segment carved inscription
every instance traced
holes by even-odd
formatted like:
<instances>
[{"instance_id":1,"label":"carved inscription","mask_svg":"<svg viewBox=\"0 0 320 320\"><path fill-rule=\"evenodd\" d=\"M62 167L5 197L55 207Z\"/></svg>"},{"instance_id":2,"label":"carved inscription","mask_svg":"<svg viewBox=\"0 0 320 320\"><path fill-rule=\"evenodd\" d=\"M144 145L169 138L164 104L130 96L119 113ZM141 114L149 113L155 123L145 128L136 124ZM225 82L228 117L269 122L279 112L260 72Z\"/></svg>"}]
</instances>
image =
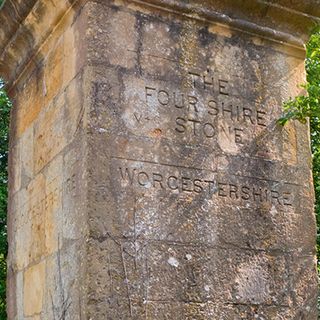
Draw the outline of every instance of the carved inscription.
<instances>
[{"instance_id":1,"label":"carved inscription","mask_svg":"<svg viewBox=\"0 0 320 320\"><path fill-rule=\"evenodd\" d=\"M216 173L205 174L207 170L195 169L191 168L177 171L177 167L173 165L165 168L161 165L155 163L153 166L149 164L138 168L134 165L122 164L121 163L116 166L119 180L123 187L134 187L148 189L159 190L181 194L185 194L204 195L208 198L223 198L229 201L233 201L245 203L254 203L260 206L266 204L287 207L293 206L294 194L288 187L284 187L278 183L271 184L265 181L254 178L255 182L252 183L253 178L233 177L226 176ZM143 163L143 161L135 161L138 163Z\"/></svg>"},{"instance_id":2,"label":"carved inscription","mask_svg":"<svg viewBox=\"0 0 320 320\"><path fill-rule=\"evenodd\" d=\"M217 137L219 131L226 131L225 126L221 126L217 120L223 120L231 124L227 133L232 136L235 144L244 144L243 136L248 126L257 126L261 128L267 127L268 119L267 112L261 108L254 106L242 103L237 99L233 98L231 92L231 85L229 81L224 79L214 77L208 69L203 75L189 70L189 82L192 84L186 89L170 89L164 86L146 85L144 89L145 103L151 108L155 106L159 108L167 108L169 112L175 110L175 114L173 127L176 134L182 136L187 135L193 137L199 136L205 139L213 139Z\"/></svg>"},{"instance_id":3,"label":"carved inscription","mask_svg":"<svg viewBox=\"0 0 320 320\"><path fill-rule=\"evenodd\" d=\"M59 200L63 194L67 195L69 194L76 195L77 190L76 181L76 174L72 175L63 182L64 189L58 182L58 178L54 178L46 187L46 192L42 189L38 192L32 195L30 198L31 201L27 201L23 203L19 209L23 212L27 210L29 216L33 216L42 215L43 213L56 206L59 205Z\"/></svg>"},{"instance_id":4,"label":"carved inscription","mask_svg":"<svg viewBox=\"0 0 320 320\"><path fill-rule=\"evenodd\" d=\"M216 92L223 95L229 95L229 89L228 80L226 80L216 76L213 76L212 72L208 69L203 73L198 73L194 71L190 71L187 73L191 76L191 80L193 88L199 88L201 89L210 91L212 93L216 93Z\"/></svg>"}]
</instances>

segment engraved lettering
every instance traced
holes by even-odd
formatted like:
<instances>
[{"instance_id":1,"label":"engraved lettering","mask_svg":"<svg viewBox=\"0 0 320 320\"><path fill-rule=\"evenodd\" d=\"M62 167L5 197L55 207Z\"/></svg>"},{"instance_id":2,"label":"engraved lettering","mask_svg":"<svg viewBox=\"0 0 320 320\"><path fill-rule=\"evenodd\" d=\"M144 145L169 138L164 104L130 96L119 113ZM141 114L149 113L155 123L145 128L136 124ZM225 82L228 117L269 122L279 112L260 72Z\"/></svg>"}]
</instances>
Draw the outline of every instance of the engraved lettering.
<instances>
[{"instance_id":1,"label":"engraved lettering","mask_svg":"<svg viewBox=\"0 0 320 320\"><path fill-rule=\"evenodd\" d=\"M277 203L281 204L280 200L279 199L279 192L275 191L276 190L271 190L271 198L277 200Z\"/></svg>"},{"instance_id":2,"label":"engraved lettering","mask_svg":"<svg viewBox=\"0 0 320 320\"><path fill-rule=\"evenodd\" d=\"M156 182L160 185L161 189L164 189L163 184L162 186L163 176L161 174L157 173L153 173L153 187L156 188Z\"/></svg>"},{"instance_id":3,"label":"engraved lettering","mask_svg":"<svg viewBox=\"0 0 320 320\"><path fill-rule=\"evenodd\" d=\"M292 194L289 192L283 192L283 204L287 206L292 206Z\"/></svg>"},{"instance_id":4,"label":"engraved lettering","mask_svg":"<svg viewBox=\"0 0 320 320\"><path fill-rule=\"evenodd\" d=\"M218 109L216 101L212 100L209 100L208 104L207 104L209 109L208 112L208 114L216 116L217 114L218 116L219 110L220 109Z\"/></svg>"},{"instance_id":5,"label":"engraved lettering","mask_svg":"<svg viewBox=\"0 0 320 320\"><path fill-rule=\"evenodd\" d=\"M160 90L157 97L158 101L161 105L168 105L169 103L169 93L164 90Z\"/></svg>"},{"instance_id":6,"label":"engraved lettering","mask_svg":"<svg viewBox=\"0 0 320 320\"><path fill-rule=\"evenodd\" d=\"M197 135L197 124L200 124L201 122L197 120L191 119L189 119L187 120L193 124L192 128L193 126L193 132L196 137Z\"/></svg>"},{"instance_id":7,"label":"engraved lettering","mask_svg":"<svg viewBox=\"0 0 320 320\"><path fill-rule=\"evenodd\" d=\"M238 188L237 186L233 184L229 184L229 193L231 200L233 197L233 195L235 199L238 199Z\"/></svg>"},{"instance_id":8,"label":"engraved lettering","mask_svg":"<svg viewBox=\"0 0 320 320\"><path fill-rule=\"evenodd\" d=\"M180 133L182 133L186 131L186 126L183 124L187 121L186 120L180 117L179 117L177 118L176 119L176 125L180 127L179 128L175 128L176 131Z\"/></svg>"},{"instance_id":9,"label":"engraved lettering","mask_svg":"<svg viewBox=\"0 0 320 320\"><path fill-rule=\"evenodd\" d=\"M195 179L194 182L194 186L193 191L197 193L199 193L203 192L203 188L201 184L201 180L199 179Z\"/></svg>"},{"instance_id":10,"label":"engraved lettering","mask_svg":"<svg viewBox=\"0 0 320 320\"><path fill-rule=\"evenodd\" d=\"M130 181L129 182L131 186L133 184L134 174L135 176L135 171L136 169L131 170L131 173L130 170L127 168L125 168L125 172L124 174L123 170L122 167L119 168L120 172L120 173L122 180Z\"/></svg>"},{"instance_id":11,"label":"engraved lettering","mask_svg":"<svg viewBox=\"0 0 320 320\"><path fill-rule=\"evenodd\" d=\"M239 121L240 121L240 108L237 104L236 109L236 120Z\"/></svg>"},{"instance_id":12,"label":"engraved lettering","mask_svg":"<svg viewBox=\"0 0 320 320\"><path fill-rule=\"evenodd\" d=\"M286 206L293 206L294 196L292 191L284 190L282 188L269 187L265 180L255 179L252 185L239 182L222 180L209 179L201 176L206 172L196 168L202 172L200 178L198 173L185 171L184 168L182 172L177 173L177 167L173 165L169 166L175 168L175 173L173 174L168 167L156 164L158 169L147 168L141 169L125 167L120 167L120 181L126 181L127 185L145 188L153 187L153 189L180 193L183 192L192 193L196 195L206 193L212 197L220 197L241 204L242 202L253 203L259 206L264 203L274 204L281 207ZM32 208L36 212L40 212L43 206L49 206L56 201L56 195L52 194Z\"/></svg>"},{"instance_id":13,"label":"engraved lettering","mask_svg":"<svg viewBox=\"0 0 320 320\"><path fill-rule=\"evenodd\" d=\"M189 107L189 111L192 106L195 112L198 112L198 110L197 106L198 100L195 96L190 96L189 94L188 99Z\"/></svg>"},{"instance_id":14,"label":"engraved lettering","mask_svg":"<svg viewBox=\"0 0 320 320\"><path fill-rule=\"evenodd\" d=\"M212 124L208 123L205 123L203 127L203 130L204 134L207 138L211 138L214 137L215 133L215 129Z\"/></svg>"},{"instance_id":15,"label":"engraved lettering","mask_svg":"<svg viewBox=\"0 0 320 320\"><path fill-rule=\"evenodd\" d=\"M214 83L213 77L209 77L211 78L208 80L208 76L204 75L203 76L203 88L205 89L209 88L208 87L213 89ZM209 70L208 71L209 73Z\"/></svg>"},{"instance_id":16,"label":"engraved lettering","mask_svg":"<svg viewBox=\"0 0 320 320\"><path fill-rule=\"evenodd\" d=\"M137 178L139 185L144 186L146 186L150 184L149 175L145 172L142 171L138 173Z\"/></svg>"},{"instance_id":17,"label":"engraved lettering","mask_svg":"<svg viewBox=\"0 0 320 320\"><path fill-rule=\"evenodd\" d=\"M260 187L257 191L253 186L253 197L256 202L257 196L261 203L263 201L262 198L262 191Z\"/></svg>"},{"instance_id":18,"label":"engraved lettering","mask_svg":"<svg viewBox=\"0 0 320 320\"><path fill-rule=\"evenodd\" d=\"M156 90L156 88L148 87L146 85L145 90L145 94L147 104L148 102L148 97L151 97L152 95L151 91L152 92Z\"/></svg>"},{"instance_id":19,"label":"engraved lettering","mask_svg":"<svg viewBox=\"0 0 320 320\"><path fill-rule=\"evenodd\" d=\"M192 72L189 71L189 75L191 75L192 82L193 88L196 88L196 79L200 78L200 74L199 74Z\"/></svg>"},{"instance_id":20,"label":"engraved lettering","mask_svg":"<svg viewBox=\"0 0 320 320\"><path fill-rule=\"evenodd\" d=\"M254 123L252 119L252 110L248 108L245 108L244 106L243 111L243 116L244 120L249 119L251 123L251 124L255 124Z\"/></svg>"},{"instance_id":21,"label":"engraved lettering","mask_svg":"<svg viewBox=\"0 0 320 320\"><path fill-rule=\"evenodd\" d=\"M178 189L178 185L177 182L178 178L174 176L169 176L167 180L167 184L169 188L169 189L173 190L177 190Z\"/></svg>"},{"instance_id":22,"label":"engraved lettering","mask_svg":"<svg viewBox=\"0 0 320 320\"><path fill-rule=\"evenodd\" d=\"M241 189L241 198L244 200L249 200L250 198L250 188L246 186L242 186Z\"/></svg>"},{"instance_id":23,"label":"engraved lettering","mask_svg":"<svg viewBox=\"0 0 320 320\"><path fill-rule=\"evenodd\" d=\"M244 129L234 128L235 138L235 143L239 144L243 144L242 136L243 130Z\"/></svg>"},{"instance_id":24,"label":"engraved lettering","mask_svg":"<svg viewBox=\"0 0 320 320\"><path fill-rule=\"evenodd\" d=\"M182 178L181 182L182 180L182 191L190 192L194 191L193 190L189 188L191 183L191 179L186 177L182 177L181 180Z\"/></svg>"},{"instance_id":25,"label":"engraved lettering","mask_svg":"<svg viewBox=\"0 0 320 320\"><path fill-rule=\"evenodd\" d=\"M228 86L229 82L227 80L218 78L217 76L212 76L210 70L206 70L206 71L202 73L198 73L191 71L188 72L191 77L192 88L197 89L210 90L211 93L217 92L219 94L228 96L229 94Z\"/></svg>"},{"instance_id":26,"label":"engraved lettering","mask_svg":"<svg viewBox=\"0 0 320 320\"><path fill-rule=\"evenodd\" d=\"M182 93L179 94L175 92L173 93L174 99L173 97L174 101L174 106L177 108L184 108L184 103L185 105L184 98L184 94ZM179 98L176 96L180 96L180 98Z\"/></svg>"},{"instance_id":27,"label":"engraved lettering","mask_svg":"<svg viewBox=\"0 0 320 320\"><path fill-rule=\"evenodd\" d=\"M138 123L142 122L141 121L142 115L139 116L135 111L134 116Z\"/></svg>"},{"instance_id":28,"label":"engraved lettering","mask_svg":"<svg viewBox=\"0 0 320 320\"><path fill-rule=\"evenodd\" d=\"M220 79L219 80L219 93L225 95L229 95L227 88L228 82L228 81Z\"/></svg>"},{"instance_id":29,"label":"engraved lettering","mask_svg":"<svg viewBox=\"0 0 320 320\"><path fill-rule=\"evenodd\" d=\"M228 185L225 183L223 183L219 182L218 185L218 195L222 197L227 197L226 191L225 191L224 187Z\"/></svg>"},{"instance_id":30,"label":"engraved lettering","mask_svg":"<svg viewBox=\"0 0 320 320\"><path fill-rule=\"evenodd\" d=\"M233 118L232 105L229 105L229 107L225 107L225 105L222 101L222 104L221 102L223 115L224 117L226 113L230 115L230 119L233 120Z\"/></svg>"},{"instance_id":31,"label":"engraved lettering","mask_svg":"<svg viewBox=\"0 0 320 320\"><path fill-rule=\"evenodd\" d=\"M261 126L265 126L264 127L266 126L265 120L264 116L265 118L266 113L264 111L258 110L257 111L257 124Z\"/></svg>"}]
</instances>

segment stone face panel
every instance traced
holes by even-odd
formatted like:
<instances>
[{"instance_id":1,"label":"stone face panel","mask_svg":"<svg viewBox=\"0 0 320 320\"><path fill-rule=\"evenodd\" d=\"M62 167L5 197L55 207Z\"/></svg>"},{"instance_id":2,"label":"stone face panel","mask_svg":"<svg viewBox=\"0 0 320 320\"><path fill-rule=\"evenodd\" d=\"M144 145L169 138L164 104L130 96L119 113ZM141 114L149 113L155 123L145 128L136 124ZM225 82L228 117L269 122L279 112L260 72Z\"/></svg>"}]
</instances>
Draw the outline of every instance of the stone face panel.
<instances>
[{"instance_id":1,"label":"stone face panel","mask_svg":"<svg viewBox=\"0 0 320 320\"><path fill-rule=\"evenodd\" d=\"M282 103L292 95L299 94L298 84L303 81L304 67L298 51L279 46L271 41L240 32L228 27L176 16L139 7L112 6L97 4L91 8L90 31L97 36L89 41L90 70L88 76L90 95L88 196L89 224L92 240L89 244L89 306L88 313L92 318L133 319L293 319L302 315L315 319L315 294L308 297L293 271L302 268L303 261L315 271L315 264L309 260L314 254L315 226L312 205L311 171L308 163L309 151L301 142L305 128L296 122L281 128L276 122L282 111ZM129 32L135 35L128 41L107 49L105 45L123 29L101 23L102 16L111 20L127 15ZM314 285L310 292L316 293L316 278L313 270L306 281ZM118 61L111 52L115 47L120 51ZM128 56L126 65L121 59Z\"/></svg>"},{"instance_id":2,"label":"stone face panel","mask_svg":"<svg viewBox=\"0 0 320 320\"><path fill-rule=\"evenodd\" d=\"M0 73L7 77L9 92L14 102L11 125L10 168L8 307L9 319L111 319L175 319L179 320L230 319L316 319L317 285L315 254L315 225L308 126L293 121L281 128L277 123L284 101L303 92L299 86L305 80L303 43L316 18L315 0L304 4L287 1L247 1L239 3L227 0L189 2L160 0L101 1L97 0L59 1L29 0L13 9L11 2L6 2L0 20L8 21L7 32L15 36L9 36L0 29Z\"/></svg>"},{"instance_id":3,"label":"stone face panel","mask_svg":"<svg viewBox=\"0 0 320 320\"><path fill-rule=\"evenodd\" d=\"M86 222L86 201L85 140L84 131L86 114L84 97L86 48L83 35L87 29L85 2L79 3L55 1L48 3L40 1L29 7L30 12L17 30L19 40L24 29L24 39L30 41L27 47L23 47L24 42L12 44L12 48L18 46L21 53L18 64L23 64L25 57L28 62L9 89L14 104L11 117L10 165L8 230L10 246L8 258L9 282L8 319L81 319L86 315L85 300L85 259L87 227Z\"/></svg>"}]
</instances>

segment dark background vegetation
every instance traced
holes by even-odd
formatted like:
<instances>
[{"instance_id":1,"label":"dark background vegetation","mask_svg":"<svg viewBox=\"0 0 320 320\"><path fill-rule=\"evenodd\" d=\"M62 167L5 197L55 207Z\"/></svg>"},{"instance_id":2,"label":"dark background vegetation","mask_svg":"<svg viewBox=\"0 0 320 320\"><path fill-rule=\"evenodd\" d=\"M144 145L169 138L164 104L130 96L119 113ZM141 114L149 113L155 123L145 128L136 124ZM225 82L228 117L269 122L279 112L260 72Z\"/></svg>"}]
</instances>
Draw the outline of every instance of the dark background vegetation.
<instances>
[{"instance_id":1,"label":"dark background vegetation","mask_svg":"<svg viewBox=\"0 0 320 320\"><path fill-rule=\"evenodd\" d=\"M6 224L7 206L7 170L8 148L8 138L9 116L10 112L11 104L4 90L4 83L0 78L0 319L2 320L6 319L6 267L7 245L7 228Z\"/></svg>"}]
</instances>

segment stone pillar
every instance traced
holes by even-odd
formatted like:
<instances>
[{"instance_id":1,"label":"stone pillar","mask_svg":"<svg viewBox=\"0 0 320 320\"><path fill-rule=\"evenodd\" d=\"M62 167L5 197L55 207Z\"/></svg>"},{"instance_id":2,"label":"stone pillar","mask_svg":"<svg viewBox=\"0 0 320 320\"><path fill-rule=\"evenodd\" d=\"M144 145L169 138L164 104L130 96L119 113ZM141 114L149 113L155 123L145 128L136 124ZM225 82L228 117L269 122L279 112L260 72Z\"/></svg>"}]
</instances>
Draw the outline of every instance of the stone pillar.
<instances>
[{"instance_id":1,"label":"stone pillar","mask_svg":"<svg viewBox=\"0 0 320 320\"><path fill-rule=\"evenodd\" d=\"M0 13L0 73L8 82L7 86L14 103L11 120L9 221L8 308L9 319L75 319L218 320L253 319L316 319L317 283L315 256L315 223L308 126L295 121L281 127L275 123L281 114L283 102L301 93L299 85L304 82L304 42L320 16L318 1L206 0L185 1L157 0L106 1L64 0L21 0L6 2Z\"/></svg>"}]
</instances>

